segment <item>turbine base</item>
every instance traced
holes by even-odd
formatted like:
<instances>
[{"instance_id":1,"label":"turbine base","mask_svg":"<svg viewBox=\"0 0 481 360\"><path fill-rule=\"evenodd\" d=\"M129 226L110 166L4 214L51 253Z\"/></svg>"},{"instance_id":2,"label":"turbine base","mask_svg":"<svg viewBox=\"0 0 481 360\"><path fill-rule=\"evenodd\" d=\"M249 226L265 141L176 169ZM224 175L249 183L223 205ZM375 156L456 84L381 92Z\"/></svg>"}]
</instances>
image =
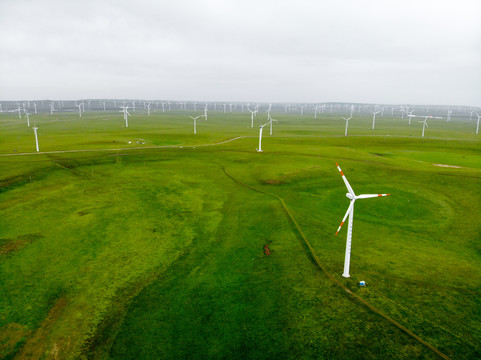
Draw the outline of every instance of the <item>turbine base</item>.
<instances>
[{"instance_id":1,"label":"turbine base","mask_svg":"<svg viewBox=\"0 0 481 360\"><path fill-rule=\"evenodd\" d=\"M346 278L349 278L351 276L348 274L344 274L343 272L342 276Z\"/></svg>"}]
</instances>

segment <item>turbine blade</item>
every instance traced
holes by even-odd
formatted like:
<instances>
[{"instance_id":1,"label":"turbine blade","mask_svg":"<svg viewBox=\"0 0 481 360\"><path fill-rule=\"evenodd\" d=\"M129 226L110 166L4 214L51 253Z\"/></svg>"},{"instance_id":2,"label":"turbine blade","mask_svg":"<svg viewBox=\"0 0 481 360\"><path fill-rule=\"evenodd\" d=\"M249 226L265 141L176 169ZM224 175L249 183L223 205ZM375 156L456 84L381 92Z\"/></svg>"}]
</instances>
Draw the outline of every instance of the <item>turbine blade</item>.
<instances>
[{"instance_id":1,"label":"turbine blade","mask_svg":"<svg viewBox=\"0 0 481 360\"><path fill-rule=\"evenodd\" d=\"M354 201L351 200L350 204L340 225L335 235L336 236L338 234L346 219L351 212L354 204Z\"/></svg>"},{"instance_id":2,"label":"turbine blade","mask_svg":"<svg viewBox=\"0 0 481 360\"><path fill-rule=\"evenodd\" d=\"M364 194L357 196L358 199L362 199L378 197L386 196L390 196L390 194Z\"/></svg>"},{"instance_id":3,"label":"turbine blade","mask_svg":"<svg viewBox=\"0 0 481 360\"><path fill-rule=\"evenodd\" d=\"M343 180L348 190L351 194L355 196L355 194L352 188L346 178L344 174L339 166L336 161L336 165L338 169L341 174Z\"/></svg>"}]
</instances>

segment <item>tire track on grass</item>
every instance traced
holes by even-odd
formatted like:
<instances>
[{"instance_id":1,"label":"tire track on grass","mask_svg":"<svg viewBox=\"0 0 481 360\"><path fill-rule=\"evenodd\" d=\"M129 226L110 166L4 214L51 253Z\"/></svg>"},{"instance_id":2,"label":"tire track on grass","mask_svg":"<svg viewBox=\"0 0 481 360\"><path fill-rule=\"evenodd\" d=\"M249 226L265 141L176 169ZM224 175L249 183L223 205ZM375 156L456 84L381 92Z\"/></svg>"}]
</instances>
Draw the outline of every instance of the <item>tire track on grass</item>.
<instances>
[{"instance_id":1,"label":"tire track on grass","mask_svg":"<svg viewBox=\"0 0 481 360\"><path fill-rule=\"evenodd\" d=\"M358 295L354 293L331 274L326 269L321 262L315 251L300 227L282 198L275 194L260 190L242 182L231 175L224 166L223 170L226 175L235 182L254 191L273 197L279 200L287 215L296 228L304 243L308 248L316 264L328 277L331 281L342 289L353 298L373 312L377 314L421 344L429 349L443 359L450 360L450 358L439 350L405 327L378 309Z\"/></svg>"}]
</instances>

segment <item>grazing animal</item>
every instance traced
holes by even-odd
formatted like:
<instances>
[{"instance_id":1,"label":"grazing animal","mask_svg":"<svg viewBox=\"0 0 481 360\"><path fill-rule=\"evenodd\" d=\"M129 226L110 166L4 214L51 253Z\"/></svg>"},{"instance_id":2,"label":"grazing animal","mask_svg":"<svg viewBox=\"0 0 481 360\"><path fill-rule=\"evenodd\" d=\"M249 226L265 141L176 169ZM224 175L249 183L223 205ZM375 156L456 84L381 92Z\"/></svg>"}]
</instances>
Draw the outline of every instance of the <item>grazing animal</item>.
<instances>
[{"instance_id":1,"label":"grazing animal","mask_svg":"<svg viewBox=\"0 0 481 360\"><path fill-rule=\"evenodd\" d=\"M264 253L267 257L268 256L272 253L271 252L269 248L269 244L266 244L264 247Z\"/></svg>"}]
</instances>

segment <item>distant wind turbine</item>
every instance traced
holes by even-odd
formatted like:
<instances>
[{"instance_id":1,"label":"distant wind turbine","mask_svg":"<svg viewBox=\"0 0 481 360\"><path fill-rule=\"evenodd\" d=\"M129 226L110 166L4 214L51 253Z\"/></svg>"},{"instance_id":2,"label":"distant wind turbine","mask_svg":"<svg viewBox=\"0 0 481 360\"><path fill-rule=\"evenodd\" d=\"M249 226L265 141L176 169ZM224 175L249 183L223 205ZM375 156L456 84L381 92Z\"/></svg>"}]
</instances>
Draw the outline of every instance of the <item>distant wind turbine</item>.
<instances>
[{"instance_id":1,"label":"distant wind turbine","mask_svg":"<svg viewBox=\"0 0 481 360\"><path fill-rule=\"evenodd\" d=\"M373 117L372 130L374 130L375 126L376 113L377 114L381 112L381 110L379 110L377 111L371 112L373 113Z\"/></svg>"},{"instance_id":2,"label":"distant wind turbine","mask_svg":"<svg viewBox=\"0 0 481 360\"><path fill-rule=\"evenodd\" d=\"M408 115L407 115L409 118L409 125L411 125L411 118L416 116L414 115L413 114L414 110L410 110L412 111L408 111Z\"/></svg>"},{"instance_id":3,"label":"distant wind turbine","mask_svg":"<svg viewBox=\"0 0 481 360\"><path fill-rule=\"evenodd\" d=\"M123 112L124 116L125 123L125 127L128 127L128 116L131 116L129 112L128 111L129 106L127 105L128 106L124 106L120 107L123 109L119 112Z\"/></svg>"},{"instance_id":4,"label":"distant wind turbine","mask_svg":"<svg viewBox=\"0 0 481 360\"><path fill-rule=\"evenodd\" d=\"M27 124L29 128L30 126L29 116L30 114L28 112L28 110L25 114L25 118L27 119Z\"/></svg>"},{"instance_id":5,"label":"distant wind turbine","mask_svg":"<svg viewBox=\"0 0 481 360\"><path fill-rule=\"evenodd\" d=\"M254 118L254 116L257 116L257 110L250 110L249 106L248 109L251 114L251 128L253 128Z\"/></svg>"},{"instance_id":6,"label":"distant wind turbine","mask_svg":"<svg viewBox=\"0 0 481 360\"><path fill-rule=\"evenodd\" d=\"M258 149L255 149L259 152L262 152L263 151L261 146L262 142L262 138L263 128L270 123L268 122L262 125L260 125L259 136L259 145Z\"/></svg>"},{"instance_id":7,"label":"distant wind turbine","mask_svg":"<svg viewBox=\"0 0 481 360\"><path fill-rule=\"evenodd\" d=\"M348 134L348 123L351 118L352 118L352 114L349 118L345 118L343 117L344 120L346 120L345 135L346 137Z\"/></svg>"},{"instance_id":8,"label":"distant wind turbine","mask_svg":"<svg viewBox=\"0 0 481 360\"><path fill-rule=\"evenodd\" d=\"M78 107L79 113L79 117L82 117L82 111L81 104L77 104L76 106Z\"/></svg>"},{"instance_id":9,"label":"distant wind turbine","mask_svg":"<svg viewBox=\"0 0 481 360\"><path fill-rule=\"evenodd\" d=\"M196 134L196 123L197 119L203 116L204 115L200 115L195 117L189 116L192 120L193 118L194 130L194 134Z\"/></svg>"},{"instance_id":10,"label":"distant wind turbine","mask_svg":"<svg viewBox=\"0 0 481 360\"><path fill-rule=\"evenodd\" d=\"M38 127L34 126L33 129L35 137L36 145L36 151L39 152L38 136L37 131Z\"/></svg>"},{"instance_id":11,"label":"distant wind turbine","mask_svg":"<svg viewBox=\"0 0 481 360\"><path fill-rule=\"evenodd\" d=\"M206 122L208 118L207 112L208 110L207 104L205 104L204 107L204 115Z\"/></svg>"},{"instance_id":12,"label":"distant wind turbine","mask_svg":"<svg viewBox=\"0 0 481 360\"><path fill-rule=\"evenodd\" d=\"M148 116L150 116L150 103L144 103L144 108L147 108Z\"/></svg>"},{"instance_id":13,"label":"distant wind turbine","mask_svg":"<svg viewBox=\"0 0 481 360\"><path fill-rule=\"evenodd\" d=\"M476 114L478 119L477 120L476 134L478 134L479 129L479 125L481 116L476 112L474 113Z\"/></svg>"}]
</instances>

